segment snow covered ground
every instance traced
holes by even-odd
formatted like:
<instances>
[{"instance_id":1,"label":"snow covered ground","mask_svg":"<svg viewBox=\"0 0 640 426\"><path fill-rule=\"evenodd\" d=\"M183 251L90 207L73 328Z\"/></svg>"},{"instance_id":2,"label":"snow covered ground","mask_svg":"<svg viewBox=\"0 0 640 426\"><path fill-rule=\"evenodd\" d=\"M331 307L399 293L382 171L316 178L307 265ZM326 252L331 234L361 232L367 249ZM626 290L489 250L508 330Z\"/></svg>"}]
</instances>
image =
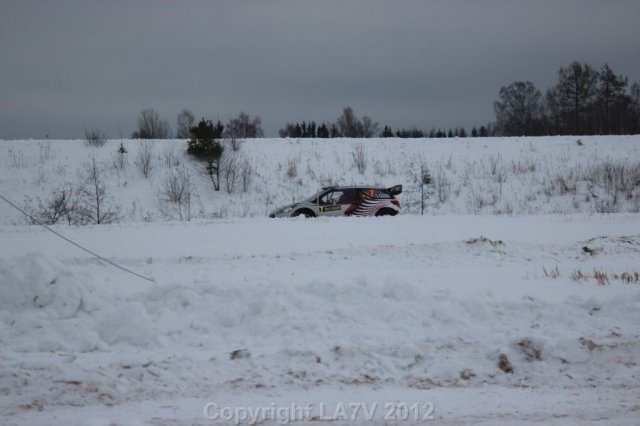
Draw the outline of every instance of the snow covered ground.
<instances>
[{"instance_id":1,"label":"snow covered ground","mask_svg":"<svg viewBox=\"0 0 640 426\"><path fill-rule=\"evenodd\" d=\"M227 146L224 162L234 167L224 167L220 179L220 191L214 191L212 184L193 160L186 155L186 142L178 140L160 140L148 142L149 174L144 178L139 165L144 143L138 140L111 140L101 147L90 147L80 140L56 141L0 141L0 193L34 213L57 192L66 189L76 195L86 183L86 168L95 158L106 189L104 206L118 213L121 222L155 222L185 219L185 207L168 201L167 186L180 181L182 176L190 177L191 192L190 213L192 219L264 217L274 208L307 198L323 186L334 184L356 184L390 186L403 183L404 191L399 197L405 213L420 214L420 163L426 165L433 182L428 188L427 213L431 215L472 214L530 215L541 214L640 212L640 187L634 184L640 177L640 136L580 137L567 136L530 138L402 139L334 139L330 140L260 139L244 141L236 154ZM18 224L27 222L18 212L0 202L0 224ZM359 148L363 149L364 169L361 174L353 161ZM117 152L121 143L127 152L121 158Z\"/></svg>"},{"instance_id":2,"label":"snow covered ground","mask_svg":"<svg viewBox=\"0 0 640 426\"><path fill-rule=\"evenodd\" d=\"M623 182L615 206L611 189L581 175L572 189L570 171L597 169L607 162L631 168L638 162L639 137L585 138L581 147L571 138L469 141L374 141L366 147L371 158L389 158L396 175L372 173L360 176L347 161L356 141L247 141L243 155L263 161L248 192L209 194L206 180L197 180L201 213L189 221L169 221L157 212L164 170L145 180L130 163L126 185L114 169L104 168L115 203L133 205L117 224L81 226L54 225L55 230L100 254L155 281L151 283L110 266L36 226L29 226L4 204L0 209L0 421L4 425L166 425L250 423L250 410L271 418L258 424L298 423L303 419L315 424L393 424L406 417L405 424L635 424L640 414L640 218L634 206L640 189ZM341 180L377 180L383 184L409 183L398 147L432 154L431 169L441 166L452 186L449 198L423 216L409 214L381 218L265 219L267 192L273 204L289 201L293 190L305 195L315 187L306 166ZM78 141L56 142L0 142L0 150L12 150L14 158L4 156L0 177L0 192L27 208L38 197L44 198L62 181L77 182L76 168L93 151L105 165L119 142L95 150ZM502 184L503 192L496 204L476 209L470 188ZM286 176L287 159L300 155L297 178ZM537 166L512 166L529 157ZM516 206L511 214L501 210L507 203ZM598 214L602 206L621 213ZM465 183L465 169L476 178ZM260 158L260 142L269 147ZM554 176L563 176L568 190Z\"/></svg>"}]
</instances>

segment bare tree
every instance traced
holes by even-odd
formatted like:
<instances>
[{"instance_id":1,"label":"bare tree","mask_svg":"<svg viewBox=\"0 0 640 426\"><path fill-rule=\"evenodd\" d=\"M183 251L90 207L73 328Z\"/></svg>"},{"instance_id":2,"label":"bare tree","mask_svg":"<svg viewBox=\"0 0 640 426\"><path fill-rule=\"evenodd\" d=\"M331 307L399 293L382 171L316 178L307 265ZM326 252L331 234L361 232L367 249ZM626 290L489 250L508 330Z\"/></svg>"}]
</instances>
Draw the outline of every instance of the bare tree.
<instances>
[{"instance_id":1,"label":"bare tree","mask_svg":"<svg viewBox=\"0 0 640 426\"><path fill-rule=\"evenodd\" d=\"M625 129L614 123L614 117L619 117L624 116L627 103L626 89L628 84L628 78L621 76L617 76L606 63L602 68L599 74L597 92L597 101L600 112L601 120L600 128L598 133L610 134L624 132ZM615 120L619 122L625 120Z\"/></svg>"},{"instance_id":2,"label":"bare tree","mask_svg":"<svg viewBox=\"0 0 640 426\"><path fill-rule=\"evenodd\" d=\"M188 139L190 136L190 130L194 125L195 121L193 113L187 109L183 109L177 118L176 138L181 139Z\"/></svg>"},{"instance_id":3,"label":"bare tree","mask_svg":"<svg viewBox=\"0 0 640 426\"><path fill-rule=\"evenodd\" d=\"M171 132L169 124L166 120L160 119L159 115L153 108L141 110L137 122L137 131L133 133L132 138L141 139L165 139L171 137Z\"/></svg>"},{"instance_id":4,"label":"bare tree","mask_svg":"<svg viewBox=\"0 0 640 426\"><path fill-rule=\"evenodd\" d=\"M240 112L240 114L235 118L230 119L225 128L224 135L227 138L256 138L263 137L264 134L261 125L261 120L259 116L257 116L252 119L249 115L244 112Z\"/></svg>"},{"instance_id":5,"label":"bare tree","mask_svg":"<svg viewBox=\"0 0 640 426\"><path fill-rule=\"evenodd\" d=\"M517 81L510 85L501 88L499 92L500 100L494 103L494 109L496 114L497 124L501 132L507 136L528 136L537 135L542 132L542 126L543 108L541 100L542 96L539 90L529 81L525 82Z\"/></svg>"},{"instance_id":6,"label":"bare tree","mask_svg":"<svg viewBox=\"0 0 640 426\"><path fill-rule=\"evenodd\" d=\"M582 124L586 110L592 105L596 94L596 84L598 77L598 73L590 65L573 62L569 67L559 69L559 82L557 86L557 91L561 105L568 114L569 130L575 134L582 134L583 130Z\"/></svg>"},{"instance_id":7,"label":"bare tree","mask_svg":"<svg viewBox=\"0 0 640 426\"><path fill-rule=\"evenodd\" d=\"M371 118L365 115L362 119L362 137L367 138L372 138L376 136L379 132L379 125L377 122L373 122Z\"/></svg>"},{"instance_id":8,"label":"bare tree","mask_svg":"<svg viewBox=\"0 0 640 426\"><path fill-rule=\"evenodd\" d=\"M78 192L78 203L77 212L78 220L82 223L89 223L102 224L111 223L119 219L119 208L109 205L106 193L106 187L102 175L101 170L94 157L86 164L81 176L83 183Z\"/></svg>"},{"instance_id":9,"label":"bare tree","mask_svg":"<svg viewBox=\"0 0 640 426\"><path fill-rule=\"evenodd\" d=\"M360 120L356 115L351 107L348 106L343 109L341 116L337 120L334 126L336 135L333 128L331 132L332 137L341 136L351 138L371 138L378 134L379 130L379 125L366 115Z\"/></svg>"},{"instance_id":10,"label":"bare tree","mask_svg":"<svg viewBox=\"0 0 640 426\"><path fill-rule=\"evenodd\" d=\"M343 109L342 115L338 119L336 123L339 130L340 135L344 137L353 138L361 137L362 133L362 124L356 115L351 107L348 106Z\"/></svg>"}]
</instances>

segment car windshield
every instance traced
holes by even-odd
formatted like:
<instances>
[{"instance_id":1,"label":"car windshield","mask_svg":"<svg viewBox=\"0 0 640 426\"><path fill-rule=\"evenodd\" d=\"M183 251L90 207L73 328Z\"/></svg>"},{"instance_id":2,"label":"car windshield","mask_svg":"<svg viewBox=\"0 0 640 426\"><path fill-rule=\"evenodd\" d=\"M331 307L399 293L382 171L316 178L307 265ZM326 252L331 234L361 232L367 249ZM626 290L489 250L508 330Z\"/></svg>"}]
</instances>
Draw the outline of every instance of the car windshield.
<instances>
[{"instance_id":1,"label":"car windshield","mask_svg":"<svg viewBox=\"0 0 640 426\"><path fill-rule=\"evenodd\" d=\"M319 191L310 197L304 200L306 202L312 203L316 203L318 198L327 193L330 190L323 190Z\"/></svg>"}]
</instances>

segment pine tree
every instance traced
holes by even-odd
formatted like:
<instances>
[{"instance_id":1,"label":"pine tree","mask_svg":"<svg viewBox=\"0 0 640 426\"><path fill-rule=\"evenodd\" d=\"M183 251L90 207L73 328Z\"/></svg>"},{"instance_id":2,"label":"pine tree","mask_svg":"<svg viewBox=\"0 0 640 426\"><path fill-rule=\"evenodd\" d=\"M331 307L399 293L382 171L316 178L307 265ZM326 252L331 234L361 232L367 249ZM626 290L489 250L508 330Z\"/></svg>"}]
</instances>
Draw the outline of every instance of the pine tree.
<instances>
[{"instance_id":1,"label":"pine tree","mask_svg":"<svg viewBox=\"0 0 640 426\"><path fill-rule=\"evenodd\" d=\"M202 170L212 181L215 191L219 191L220 183L219 175L220 173L220 160L224 150L223 146L219 142L219 128L210 121L202 119L197 126L191 128L191 138L188 142L187 152L203 162Z\"/></svg>"}]
</instances>

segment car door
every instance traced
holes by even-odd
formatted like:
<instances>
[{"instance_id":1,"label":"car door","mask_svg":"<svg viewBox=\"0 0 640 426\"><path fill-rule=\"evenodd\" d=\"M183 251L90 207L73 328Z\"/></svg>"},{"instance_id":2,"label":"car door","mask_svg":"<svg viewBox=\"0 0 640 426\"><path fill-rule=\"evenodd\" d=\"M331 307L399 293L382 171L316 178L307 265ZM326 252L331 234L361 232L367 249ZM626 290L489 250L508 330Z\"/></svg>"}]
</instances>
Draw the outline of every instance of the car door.
<instances>
[{"instance_id":1,"label":"car door","mask_svg":"<svg viewBox=\"0 0 640 426\"><path fill-rule=\"evenodd\" d=\"M344 215L345 210L349 207L349 204L343 203L345 196L345 192L342 190L332 190L320 197L319 202L319 208L318 206L320 216L340 216Z\"/></svg>"}]
</instances>

